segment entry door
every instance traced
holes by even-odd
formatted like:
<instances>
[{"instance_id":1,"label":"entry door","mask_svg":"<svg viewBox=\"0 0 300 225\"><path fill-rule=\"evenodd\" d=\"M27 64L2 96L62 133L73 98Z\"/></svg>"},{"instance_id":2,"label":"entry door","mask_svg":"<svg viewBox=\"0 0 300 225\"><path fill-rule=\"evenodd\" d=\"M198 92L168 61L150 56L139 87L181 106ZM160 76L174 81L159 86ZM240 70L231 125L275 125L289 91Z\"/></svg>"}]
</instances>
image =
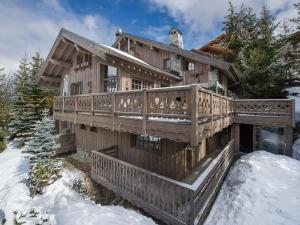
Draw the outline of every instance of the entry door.
<instances>
[{"instance_id":1,"label":"entry door","mask_svg":"<svg viewBox=\"0 0 300 225\"><path fill-rule=\"evenodd\" d=\"M253 152L253 127L252 125L244 124L240 124L240 152L246 153L250 153Z\"/></svg>"}]
</instances>

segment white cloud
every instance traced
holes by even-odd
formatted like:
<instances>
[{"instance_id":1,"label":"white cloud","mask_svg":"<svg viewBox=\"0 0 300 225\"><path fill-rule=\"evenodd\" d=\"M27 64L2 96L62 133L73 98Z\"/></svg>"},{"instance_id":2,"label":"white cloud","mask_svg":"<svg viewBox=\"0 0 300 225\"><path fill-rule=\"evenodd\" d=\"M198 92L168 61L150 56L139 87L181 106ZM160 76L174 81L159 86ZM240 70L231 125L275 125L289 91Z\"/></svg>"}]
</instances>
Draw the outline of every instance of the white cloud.
<instances>
[{"instance_id":1,"label":"white cloud","mask_svg":"<svg viewBox=\"0 0 300 225\"><path fill-rule=\"evenodd\" d=\"M9 73L9 71L16 71L19 61L26 52L30 57L37 49L41 52L43 57L46 57L61 27L68 29L74 32L96 41L107 44L111 44L114 39L114 34L117 28L117 26L112 25L107 19L96 14L78 15L74 13L71 9L60 4L59 0L55 0L33 1L32 4L27 3L25 4L21 1L2 0L1 2L0 13L0 26L2 29L0 35L0 68L5 67Z\"/></svg>"},{"instance_id":2,"label":"white cloud","mask_svg":"<svg viewBox=\"0 0 300 225\"><path fill-rule=\"evenodd\" d=\"M148 36L151 39L155 40L159 42L167 43L168 41L168 33L171 28L169 25L165 25L160 27L155 27L151 26L147 28L148 29L144 31L144 34Z\"/></svg>"},{"instance_id":3,"label":"white cloud","mask_svg":"<svg viewBox=\"0 0 300 225\"><path fill-rule=\"evenodd\" d=\"M229 1L219 0L208 0L210 1L199 0L148 0L151 4L151 10L153 10L153 6L157 8L163 12L167 12L170 16L182 26L187 29L186 38L190 43L189 46L192 47L198 47L196 46L190 46L191 44L196 42L196 40L200 40L200 36L202 41L208 38L211 34L219 33L223 32L220 30L216 30L217 25L223 21L225 15L227 14L228 4ZM278 14L278 19L288 18L292 18L296 14L293 5L298 0L232 0L233 5L238 6L242 3L244 3L244 5L253 7L255 11L259 11L264 3L269 7L271 11Z\"/></svg>"}]
</instances>

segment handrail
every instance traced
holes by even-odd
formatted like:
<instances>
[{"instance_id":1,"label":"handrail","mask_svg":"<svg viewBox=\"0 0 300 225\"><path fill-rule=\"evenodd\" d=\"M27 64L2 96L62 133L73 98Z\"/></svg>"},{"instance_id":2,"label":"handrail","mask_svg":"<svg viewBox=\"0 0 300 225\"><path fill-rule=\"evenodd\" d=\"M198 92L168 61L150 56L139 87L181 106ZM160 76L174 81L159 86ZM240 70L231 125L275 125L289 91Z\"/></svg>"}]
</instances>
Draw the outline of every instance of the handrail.
<instances>
[{"instance_id":1,"label":"handrail","mask_svg":"<svg viewBox=\"0 0 300 225\"><path fill-rule=\"evenodd\" d=\"M90 115L88 124L92 126L97 112L112 118L112 130L118 129L119 122L118 115L126 116L130 117L141 116L142 124L140 130L143 135L148 135L149 117L159 117L161 121L166 121L171 118L190 121L191 129L189 140L193 146L197 146L201 139L201 135L198 134L199 130L203 129L203 124L199 124L199 120L206 118L208 119L205 126L209 123L209 130L208 134L211 136L219 130L224 128L235 122L246 122L253 119L240 116L249 116L249 114L257 117L256 121L267 114L275 116L279 119L273 124L270 118L267 123L274 125L278 122L279 125L295 126L295 104L294 100L280 99L232 99L212 92L203 88L196 84L191 85L127 91L120 91L112 93L96 93L81 95L54 97L54 116L56 112L62 112L61 118L67 117L68 122L73 119L75 123L83 118L77 116L80 112L84 112ZM279 120L282 116L283 120Z\"/></svg>"},{"instance_id":2,"label":"handrail","mask_svg":"<svg viewBox=\"0 0 300 225\"><path fill-rule=\"evenodd\" d=\"M134 195L142 201L153 206L157 209L165 213L175 221L179 222L178 224L189 224L195 221L199 216L198 212L205 209L206 205L201 203L204 201L211 201L211 185L215 183L219 183L229 167L231 161L233 156L233 139L228 144L216 157L204 171L200 177L192 184L183 183L144 169L97 151L92 151L92 177L100 182L104 180L104 184L107 182L119 191L127 193L125 196L129 196Z\"/></svg>"}]
</instances>

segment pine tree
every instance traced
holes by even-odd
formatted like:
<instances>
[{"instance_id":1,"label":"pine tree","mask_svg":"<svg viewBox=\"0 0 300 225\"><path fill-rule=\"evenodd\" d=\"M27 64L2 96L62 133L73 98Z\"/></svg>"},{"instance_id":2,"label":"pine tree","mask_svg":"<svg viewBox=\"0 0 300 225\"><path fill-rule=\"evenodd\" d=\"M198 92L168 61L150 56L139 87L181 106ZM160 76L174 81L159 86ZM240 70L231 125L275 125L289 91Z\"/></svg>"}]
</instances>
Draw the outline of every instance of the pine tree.
<instances>
[{"instance_id":1,"label":"pine tree","mask_svg":"<svg viewBox=\"0 0 300 225\"><path fill-rule=\"evenodd\" d=\"M246 7L242 4L238 11L231 2L229 2L229 14L225 17L224 28L223 28L226 33L226 40L224 46L228 50L223 57L226 61L233 62L239 67L239 56L242 49L247 50L244 48L248 47L248 43L252 38L254 34L255 26L255 20L256 16L251 8Z\"/></svg>"},{"instance_id":2,"label":"pine tree","mask_svg":"<svg viewBox=\"0 0 300 225\"><path fill-rule=\"evenodd\" d=\"M30 162L31 166L31 171L29 175L29 179L30 183L29 185L32 195L43 192L43 187L53 182L59 177L59 173L61 169L61 161L54 158L55 154L55 151L59 146L56 141L58 137L55 133L55 127L53 119L49 118L45 113L43 119L37 123L37 126L35 134L33 137L28 143L26 147L26 151L29 155Z\"/></svg>"},{"instance_id":3,"label":"pine tree","mask_svg":"<svg viewBox=\"0 0 300 225\"><path fill-rule=\"evenodd\" d=\"M242 91L240 96L254 98L283 98L286 94L285 89L291 85L289 81L293 76L292 69L293 65L291 54L291 49L286 38L275 35L275 31L279 25L275 23L275 17L272 16L266 6L263 6L260 15L252 13L253 9L242 7L237 13L235 8L230 3L230 13L226 18L225 27L227 38L225 43L232 52L231 61L239 68L242 73L241 82Z\"/></svg>"},{"instance_id":4,"label":"pine tree","mask_svg":"<svg viewBox=\"0 0 300 225\"><path fill-rule=\"evenodd\" d=\"M42 116L42 110L46 107L45 96L47 94L42 87L38 85L37 81L38 71L40 68L42 62L42 58L40 56L37 52L32 58L32 62L28 62L27 58L25 57L21 60L20 64L19 69L15 75L15 97L14 102L15 114L15 118L11 126L11 138L14 139L16 138L22 145L29 140L34 133L36 123L41 120Z\"/></svg>"}]
</instances>

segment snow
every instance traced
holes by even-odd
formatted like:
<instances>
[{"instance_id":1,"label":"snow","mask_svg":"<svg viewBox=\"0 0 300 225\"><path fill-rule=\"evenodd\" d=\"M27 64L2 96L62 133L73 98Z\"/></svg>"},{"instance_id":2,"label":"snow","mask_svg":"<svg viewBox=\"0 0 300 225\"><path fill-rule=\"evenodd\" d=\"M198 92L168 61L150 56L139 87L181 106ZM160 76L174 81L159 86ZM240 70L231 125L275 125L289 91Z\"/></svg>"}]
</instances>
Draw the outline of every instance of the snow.
<instances>
[{"instance_id":1,"label":"snow","mask_svg":"<svg viewBox=\"0 0 300 225\"><path fill-rule=\"evenodd\" d=\"M134 56L123 51L107 45L104 44L100 44L106 48L124 56L132 59L139 62L149 66L151 66L151 65L140 59L136 57L134 57Z\"/></svg>"},{"instance_id":2,"label":"snow","mask_svg":"<svg viewBox=\"0 0 300 225\"><path fill-rule=\"evenodd\" d=\"M294 143L292 147L292 157L295 159L300 160L300 138L298 138Z\"/></svg>"},{"instance_id":3,"label":"snow","mask_svg":"<svg viewBox=\"0 0 300 225\"><path fill-rule=\"evenodd\" d=\"M277 225L296 225L300 224L300 162L289 157L277 155L263 151L257 151L247 155L238 160L230 171L215 203L204 225L254 225L264 225L268 224Z\"/></svg>"},{"instance_id":4,"label":"snow","mask_svg":"<svg viewBox=\"0 0 300 225\"><path fill-rule=\"evenodd\" d=\"M296 122L300 122L300 96L288 96L289 99L295 99L295 104L296 118Z\"/></svg>"},{"instance_id":5,"label":"snow","mask_svg":"<svg viewBox=\"0 0 300 225\"><path fill-rule=\"evenodd\" d=\"M47 211L55 218L56 224L71 225L104 225L108 224L121 225L154 225L153 220L142 215L132 210L117 206L104 206L98 205L89 200L85 199L79 194L75 192L72 188L73 181L79 177L84 176L82 173L71 171L64 169L61 178L46 188L44 194L36 196L32 199L29 195L29 190L25 183L29 169L29 160L24 157L27 155L10 143L5 151L0 154L0 209L4 211L7 221L6 225L13 225L13 212L17 210L25 211L35 207L42 208Z\"/></svg>"}]
</instances>

